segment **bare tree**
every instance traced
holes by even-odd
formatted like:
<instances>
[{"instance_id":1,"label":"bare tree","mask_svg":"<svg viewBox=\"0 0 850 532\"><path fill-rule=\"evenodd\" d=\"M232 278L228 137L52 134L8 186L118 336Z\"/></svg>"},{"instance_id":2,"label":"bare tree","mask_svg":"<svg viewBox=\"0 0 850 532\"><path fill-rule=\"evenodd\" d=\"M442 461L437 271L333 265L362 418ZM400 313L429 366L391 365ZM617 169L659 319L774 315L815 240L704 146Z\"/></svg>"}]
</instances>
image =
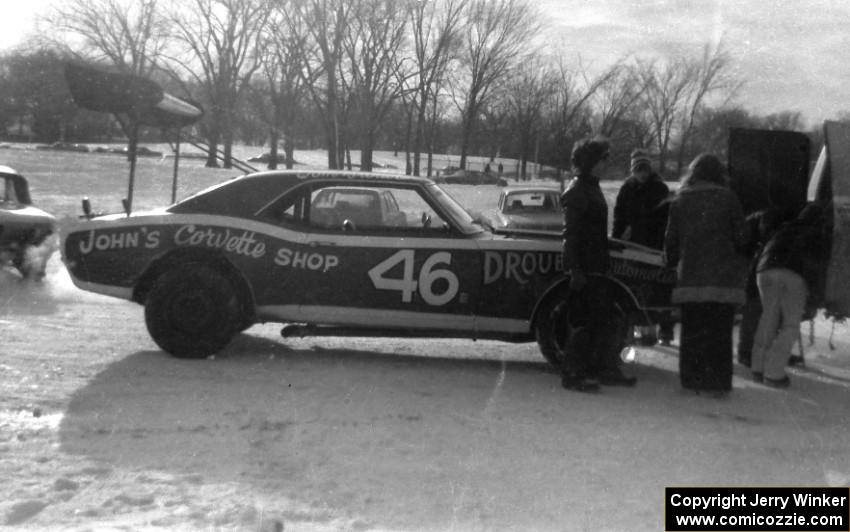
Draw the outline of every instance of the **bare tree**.
<instances>
[{"instance_id":1,"label":"bare tree","mask_svg":"<svg viewBox=\"0 0 850 532\"><path fill-rule=\"evenodd\" d=\"M561 177L560 170L570 168L570 148L575 140L592 132L591 116L592 112L590 103L592 98L600 88L611 81L617 75L617 69L613 67L595 76L588 74L580 58L574 68L561 51L555 60L557 80L555 89L545 114L549 117L547 125L551 134L548 161L559 169L559 180Z\"/></svg>"},{"instance_id":2,"label":"bare tree","mask_svg":"<svg viewBox=\"0 0 850 532\"><path fill-rule=\"evenodd\" d=\"M599 78L598 87L592 98L597 118L595 125L595 131L602 135L610 138L615 136L618 130L626 120L634 106L643 93L644 85L636 75L622 63L617 63ZM642 137L639 142L645 141Z\"/></svg>"},{"instance_id":3,"label":"bare tree","mask_svg":"<svg viewBox=\"0 0 850 532\"><path fill-rule=\"evenodd\" d=\"M328 155L328 168L333 169L342 169L345 143L344 139L346 120L344 116L346 99L345 84L340 78L344 51L343 43L347 33L353 4L346 0L296 0L283 13L290 32L304 37L296 40L300 47L298 52L302 63L302 73L304 84L314 104L321 116L325 132Z\"/></svg>"},{"instance_id":4,"label":"bare tree","mask_svg":"<svg viewBox=\"0 0 850 532\"><path fill-rule=\"evenodd\" d=\"M635 72L646 86L640 102L646 110L653 134L655 147L659 155L660 170L665 172L674 136L678 141L676 173L681 173L698 113L706 104L709 97L726 90L727 99L741 86L727 74L731 59L723 50L721 45L714 47L706 45L700 58L677 57L663 61L637 61Z\"/></svg>"},{"instance_id":5,"label":"bare tree","mask_svg":"<svg viewBox=\"0 0 850 532\"><path fill-rule=\"evenodd\" d=\"M510 111L510 122L516 139L520 162L520 179L527 180L527 163L532 156L536 160L536 151L543 122L543 113L546 103L550 101L557 90L558 82L558 74L545 59L536 54L526 56L512 72L507 83L506 98Z\"/></svg>"},{"instance_id":6,"label":"bare tree","mask_svg":"<svg viewBox=\"0 0 850 532\"><path fill-rule=\"evenodd\" d=\"M659 170L665 172L674 131L680 111L687 100L696 72L693 64L686 59L674 58L663 64L658 61L638 61L635 70L644 85L644 92L640 101L645 110L652 129L654 143L659 159Z\"/></svg>"},{"instance_id":7,"label":"bare tree","mask_svg":"<svg viewBox=\"0 0 850 532\"><path fill-rule=\"evenodd\" d=\"M265 43L263 47L262 90L260 113L263 120L269 127L270 160L267 166L271 169L277 168L278 160L278 144L282 134L286 167L292 169L294 162L294 141L296 134L296 126L306 92L303 73L303 58L301 54L305 48L306 33L303 28L293 27L286 23L286 11L292 7L293 0L283 0L276 5L265 29ZM290 23L299 24L302 20L292 19Z\"/></svg>"},{"instance_id":8,"label":"bare tree","mask_svg":"<svg viewBox=\"0 0 850 532\"><path fill-rule=\"evenodd\" d=\"M190 52L190 58L172 57L202 88L209 107L207 140L211 148L206 166L218 166L216 154L219 141L224 145L224 167L231 167L232 154L234 111L251 77L261 66L260 37L270 12L270 3L264 0L193 0L186 2L175 0L171 13L171 20L174 25L176 37Z\"/></svg>"},{"instance_id":9,"label":"bare tree","mask_svg":"<svg viewBox=\"0 0 850 532\"><path fill-rule=\"evenodd\" d=\"M69 0L57 5L54 11L46 16L46 22L52 31L45 34L44 39L72 54L99 61L104 61L127 73L148 77L157 67L168 41L167 27L156 0Z\"/></svg>"},{"instance_id":10,"label":"bare tree","mask_svg":"<svg viewBox=\"0 0 850 532\"><path fill-rule=\"evenodd\" d=\"M353 126L359 132L356 136L360 142L361 155L360 163L362 171L371 171L377 132L391 106L399 98L403 85L398 82L402 59L402 51L407 23L406 12L398 2L382 0L356 0L350 23L350 31L346 32L343 42L345 53L345 68L350 76L352 89L351 93L355 122Z\"/></svg>"},{"instance_id":11,"label":"bare tree","mask_svg":"<svg viewBox=\"0 0 850 532\"><path fill-rule=\"evenodd\" d=\"M722 42L716 48L708 44L704 45L702 57L692 61L690 70L692 77L690 88L681 110L679 148L677 158L677 173L681 173L685 163L685 155L694 127L697 114L711 95L721 91L725 92L726 102L741 85L740 81L735 80L729 75L730 57L723 49Z\"/></svg>"},{"instance_id":12,"label":"bare tree","mask_svg":"<svg viewBox=\"0 0 850 532\"><path fill-rule=\"evenodd\" d=\"M537 33L541 23L530 0L471 0L465 14L465 48L462 61L465 68L460 79L456 80L456 99L461 113L462 129L460 167L465 168L470 143L481 108L486 104L494 84L504 77L521 54L528 52L530 37Z\"/></svg>"},{"instance_id":13,"label":"bare tree","mask_svg":"<svg viewBox=\"0 0 850 532\"><path fill-rule=\"evenodd\" d=\"M437 0L429 2L415 2L410 4L410 9L413 46L412 50L416 73L413 81L412 102L415 107L415 122L412 141L413 163L412 173L420 176L420 159L423 142L429 122L427 115L429 102L435 105L436 93L460 42L460 35L459 31L463 12L470 0ZM431 175L431 168L429 164L427 175Z\"/></svg>"}]
</instances>

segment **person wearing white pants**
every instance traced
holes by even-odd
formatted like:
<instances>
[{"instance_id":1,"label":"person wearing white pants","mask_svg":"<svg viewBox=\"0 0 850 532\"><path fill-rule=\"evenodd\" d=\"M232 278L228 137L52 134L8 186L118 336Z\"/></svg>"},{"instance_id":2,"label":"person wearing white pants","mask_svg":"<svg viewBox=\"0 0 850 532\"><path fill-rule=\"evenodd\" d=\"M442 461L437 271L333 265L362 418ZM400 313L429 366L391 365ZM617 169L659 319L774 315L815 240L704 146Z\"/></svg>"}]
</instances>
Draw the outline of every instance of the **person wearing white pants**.
<instances>
[{"instance_id":1,"label":"person wearing white pants","mask_svg":"<svg viewBox=\"0 0 850 532\"><path fill-rule=\"evenodd\" d=\"M799 326L804 312L808 294L807 283L801 275L787 268L772 268L757 273L757 284L763 308L756 333L752 355L751 368L756 380L761 380L766 384L781 387L789 385L790 380L784 371L791 354L791 350L799 334Z\"/></svg>"},{"instance_id":2,"label":"person wearing white pants","mask_svg":"<svg viewBox=\"0 0 850 532\"><path fill-rule=\"evenodd\" d=\"M754 380L773 387L784 388L790 386L790 379L784 370L790 358L792 346L799 336L799 326L808 305L813 306L820 300L823 289L823 279L828 255L827 236L829 232L824 209L816 204L808 204L796 218L782 225L765 244L759 256L756 271L756 280L761 300L762 312L756 332L752 354L751 371Z\"/></svg>"}]
</instances>

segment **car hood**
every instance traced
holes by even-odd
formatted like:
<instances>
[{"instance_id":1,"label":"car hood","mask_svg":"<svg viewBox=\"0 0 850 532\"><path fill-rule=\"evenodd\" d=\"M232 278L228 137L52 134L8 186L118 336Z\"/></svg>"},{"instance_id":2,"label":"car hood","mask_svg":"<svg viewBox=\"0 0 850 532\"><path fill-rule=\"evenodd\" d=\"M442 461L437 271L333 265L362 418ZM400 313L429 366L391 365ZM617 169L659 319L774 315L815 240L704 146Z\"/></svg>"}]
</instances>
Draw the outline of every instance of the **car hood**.
<instances>
[{"instance_id":1,"label":"car hood","mask_svg":"<svg viewBox=\"0 0 850 532\"><path fill-rule=\"evenodd\" d=\"M495 220L497 228L533 230L561 231L563 227L563 218L560 213L516 214L508 214L498 213Z\"/></svg>"},{"instance_id":2,"label":"car hood","mask_svg":"<svg viewBox=\"0 0 850 532\"><path fill-rule=\"evenodd\" d=\"M164 206L163 208L159 208L145 211L133 211L129 216L125 213L116 213L104 214L93 217L91 220L104 221L113 221L130 218L153 216L161 216L170 214Z\"/></svg>"},{"instance_id":3,"label":"car hood","mask_svg":"<svg viewBox=\"0 0 850 532\"><path fill-rule=\"evenodd\" d=\"M0 219L30 224L53 224L57 220L54 216L42 210L32 206L26 206L21 208L9 209L0 209Z\"/></svg>"}]
</instances>

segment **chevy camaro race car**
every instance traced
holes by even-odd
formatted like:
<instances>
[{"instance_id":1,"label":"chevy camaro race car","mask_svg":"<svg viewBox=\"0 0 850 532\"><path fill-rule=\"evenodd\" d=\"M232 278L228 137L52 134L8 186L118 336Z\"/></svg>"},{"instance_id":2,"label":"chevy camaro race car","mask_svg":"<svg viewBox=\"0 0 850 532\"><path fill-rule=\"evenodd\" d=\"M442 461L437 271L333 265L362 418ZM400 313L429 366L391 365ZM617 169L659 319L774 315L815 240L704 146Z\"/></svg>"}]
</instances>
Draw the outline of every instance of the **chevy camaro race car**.
<instances>
[{"instance_id":1,"label":"chevy camaro race car","mask_svg":"<svg viewBox=\"0 0 850 532\"><path fill-rule=\"evenodd\" d=\"M208 189L158 211L101 216L81 221L63 235L63 259L77 287L143 304L148 332L161 348L177 357L205 357L224 348L233 336L257 322L285 322L284 335L459 337L523 342L536 340L548 361L557 363L566 342L568 278L562 271L562 247L559 235L527 237L491 233L475 223L467 211L439 186L425 178L331 171L280 171L248 174ZM667 310L675 274L663 268L660 252L612 240L613 275L607 280L616 287L617 297L611 312L618 317L614 336L625 338L630 323L644 325L656 311Z\"/></svg>"},{"instance_id":2,"label":"chevy camaro race car","mask_svg":"<svg viewBox=\"0 0 850 532\"><path fill-rule=\"evenodd\" d=\"M16 171L6 166L0 166L0 266L10 265L17 269L25 278L40 279L45 275L46 263L55 248L55 242L50 246L47 240L55 231L55 217L33 206L31 199L27 180Z\"/></svg>"}]
</instances>

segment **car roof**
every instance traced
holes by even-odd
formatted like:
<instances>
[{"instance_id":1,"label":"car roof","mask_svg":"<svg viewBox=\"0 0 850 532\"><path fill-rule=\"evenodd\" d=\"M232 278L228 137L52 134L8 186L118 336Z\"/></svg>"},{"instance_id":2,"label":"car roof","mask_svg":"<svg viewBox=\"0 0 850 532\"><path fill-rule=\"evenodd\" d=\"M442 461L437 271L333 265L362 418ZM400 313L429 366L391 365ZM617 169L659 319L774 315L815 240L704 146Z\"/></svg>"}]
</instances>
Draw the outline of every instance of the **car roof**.
<instances>
[{"instance_id":1,"label":"car roof","mask_svg":"<svg viewBox=\"0 0 850 532\"><path fill-rule=\"evenodd\" d=\"M315 180L338 179L357 181L391 181L401 183L414 184L433 183L431 179L423 177L389 173L366 172L342 170L268 170L249 174L239 177L239 179L247 179L277 177L278 176L282 178L294 176L300 180L309 181Z\"/></svg>"},{"instance_id":2,"label":"car roof","mask_svg":"<svg viewBox=\"0 0 850 532\"><path fill-rule=\"evenodd\" d=\"M0 165L0 174L22 177L18 172L10 167L4 165Z\"/></svg>"},{"instance_id":3,"label":"car roof","mask_svg":"<svg viewBox=\"0 0 850 532\"><path fill-rule=\"evenodd\" d=\"M335 192L343 192L362 193L366 193L374 195L380 192L372 188L357 186L347 186L343 185L325 189L326 190L332 190Z\"/></svg>"},{"instance_id":4,"label":"car roof","mask_svg":"<svg viewBox=\"0 0 850 532\"><path fill-rule=\"evenodd\" d=\"M554 188L538 187L520 187L516 188L510 188L505 190L505 194L508 195L520 193L545 193L549 192L558 194L559 190Z\"/></svg>"}]
</instances>

